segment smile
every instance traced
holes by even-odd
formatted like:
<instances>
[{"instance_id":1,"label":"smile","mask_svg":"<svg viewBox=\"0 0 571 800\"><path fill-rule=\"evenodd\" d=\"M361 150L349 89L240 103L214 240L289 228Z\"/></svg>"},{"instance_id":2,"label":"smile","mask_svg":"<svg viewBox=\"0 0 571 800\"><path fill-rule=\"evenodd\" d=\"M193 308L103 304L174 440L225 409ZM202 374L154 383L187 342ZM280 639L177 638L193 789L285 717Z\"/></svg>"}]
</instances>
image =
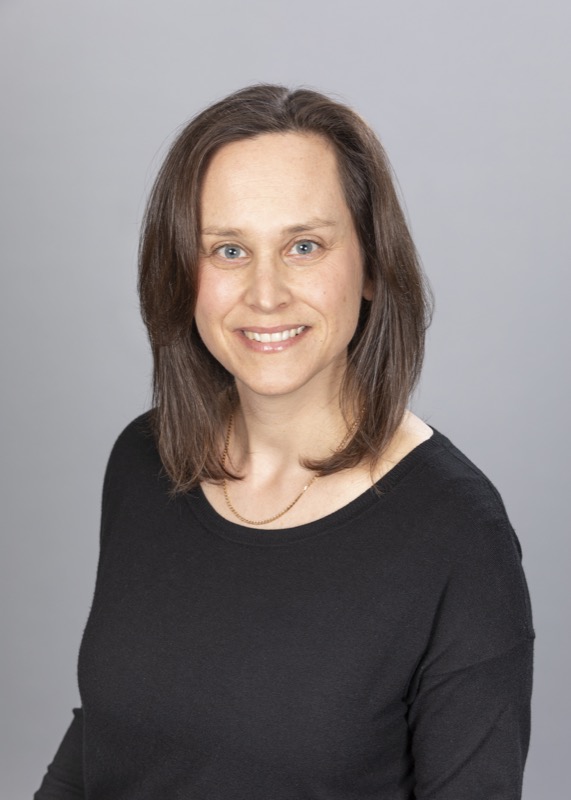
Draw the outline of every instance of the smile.
<instances>
[{"instance_id":1,"label":"smile","mask_svg":"<svg viewBox=\"0 0 571 800\"><path fill-rule=\"evenodd\" d=\"M267 333L262 333L246 330L242 331L245 337L252 341L264 343L282 342L295 337L302 333L305 330L306 326L299 326L299 327L277 332Z\"/></svg>"}]
</instances>

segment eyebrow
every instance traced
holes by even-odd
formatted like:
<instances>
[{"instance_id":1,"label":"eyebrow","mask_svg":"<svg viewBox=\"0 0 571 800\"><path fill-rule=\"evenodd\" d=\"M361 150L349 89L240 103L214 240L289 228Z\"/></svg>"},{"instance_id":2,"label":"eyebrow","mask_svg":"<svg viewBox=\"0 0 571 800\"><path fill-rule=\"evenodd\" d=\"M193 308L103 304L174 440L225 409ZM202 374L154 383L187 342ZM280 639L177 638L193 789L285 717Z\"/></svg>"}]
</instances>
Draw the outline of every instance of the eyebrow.
<instances>
[{"instance_id":1,"label":"eyebrow","mask_svg":"<svg viewBox=\"0 0 571 800\"><path fill-rule=\"evenodd\" d=\"M320 218L313 218L306 222L293 225L282 229L281 234L293 234L307 232L320 228L329 227L335 227L336 223L333 221ZM222 229L214 227L207 227L201 231L202 235L212 235L226 237L242 236L245 233L240 229L236 228Z\"/></svg>"}]
</instances>

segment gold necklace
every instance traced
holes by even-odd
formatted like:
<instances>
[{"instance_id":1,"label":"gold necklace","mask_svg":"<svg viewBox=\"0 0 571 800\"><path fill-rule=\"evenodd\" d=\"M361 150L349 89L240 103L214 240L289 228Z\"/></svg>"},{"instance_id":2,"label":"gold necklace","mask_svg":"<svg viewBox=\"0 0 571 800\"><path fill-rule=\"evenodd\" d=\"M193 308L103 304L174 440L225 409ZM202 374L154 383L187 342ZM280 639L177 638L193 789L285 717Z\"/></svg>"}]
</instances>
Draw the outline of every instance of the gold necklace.
<instances>
[{"instance_id":1,"label":"gold necklace","mask_svg":"<svg viewBox=\"0 0 571 800\"><path fill-rule=\"evenodd\" d=\"M279 513L266 519L260 520L250 520L239 513L235 508L230 500L226 478L222 482L223 492L227 506L232 513L241 521L248 524L258 526L270 523L285 515L301 498L308 489L319 478L318 474L314 474L309 482L305 485L301 491L289 505ZM233 414L231 414L229 420L222 457L222 465L225 465L228 454L229 447L233 424ZM340 445L336 448L335 452L339 452L345 445L357 425L357 419L347 432Z\"/></svg>"}]
</instances>

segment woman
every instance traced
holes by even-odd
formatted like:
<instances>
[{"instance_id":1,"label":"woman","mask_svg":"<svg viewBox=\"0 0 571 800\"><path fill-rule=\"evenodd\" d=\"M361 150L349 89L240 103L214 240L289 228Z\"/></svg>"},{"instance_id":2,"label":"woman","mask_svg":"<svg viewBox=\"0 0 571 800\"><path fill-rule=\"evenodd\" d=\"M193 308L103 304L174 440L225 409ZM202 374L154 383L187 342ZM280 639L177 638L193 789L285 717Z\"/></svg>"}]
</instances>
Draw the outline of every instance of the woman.
<instances>
[{"instance_id":1,"label":"woman","mask_svg":"<svg viewBox=\"0 0 571 800\"><path fill-rule=\"evenodd\" d=\"M131 423L115 443L104 482L100 561L93 604L81 646L78 673L82 703L35 798L187 798L448 800L519 797L528 742L533 630L519 547L498 493L482 473L443 436L405 408L420 371L429 306L427 291L381 145L355 112L315 92L263 85L246 88L202 112L179 134L159 174L147 208L140 250L140 294L154 355L155 410Z\"/></svg>"}]
</instances>

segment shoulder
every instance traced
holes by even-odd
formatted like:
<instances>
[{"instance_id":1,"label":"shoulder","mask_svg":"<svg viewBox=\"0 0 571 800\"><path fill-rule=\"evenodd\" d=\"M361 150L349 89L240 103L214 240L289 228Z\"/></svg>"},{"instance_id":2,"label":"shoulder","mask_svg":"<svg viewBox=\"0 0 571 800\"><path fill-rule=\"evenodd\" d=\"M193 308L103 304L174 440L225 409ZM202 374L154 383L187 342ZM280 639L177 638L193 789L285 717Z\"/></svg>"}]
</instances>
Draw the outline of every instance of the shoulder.
<instances>
[{"instance_id":1,"label":"shoulder","mask_svg":"<svg viewBox=\"0 0 571 800\"><path fill-rule=\"evenodd\" d=\"M442 558L451 559L473 569L493 569L498 565L519 564L522 556L521 546L499 491L484 471L442 433L435 429L433 435L427 442L422 468L418 470L413 488L414 498L430 530L436 533L434 543Z\"/></svg>"},{"instance_id":2,"label":"shoulder","mask_svg":"<svg viewBox=\"0 0 571 800\"><path fill-rule=\"evenodd\" d=\"M153 411L148 411L131 421L120 433L113 444L107 464L104 483L104 492L109 492L115 487L120 486L124 489L129 484L145 482L145 478L156 481L161 471L161 464L156 445L153 424Z\"/></svg>"},{"instance_id":3,"label":"shoulder","mask_svg":"<svg viewBox=\"0 0 571 800\"><path fill-rule=\"evenodd\" d=\"M103 484L101 515L101 528L100 541L101 553L112 537L112 532L119 524L122 538L131 528L135 519L143 520L154 512L161 513L168 506L170 497L170 483L161 462L156 446L152 418L154 412L150 411L135 418L121 431L112 447L108 461ZM136 527L140 531L138 523Z\"/></svg>"},{"instance_id":4,"label":"shoulder","mask_svg":"<svg viewBox=\"0 0 571 800\"><path fill-rule=\"evenodd\" d=\"M111 450L112 457L117 454L121 454L132 449L147 448L154 442L153 410L149 410L140 415L128 423L121 431L118 435Z\"/></svg>"},{"instance_id":5,"label":"shoulder","mask_svg":"<svg viewBox=\"0 0 571 800\"><path fill-rule=\"evenodd\" d=\"M399 490L393 493L394 502L403 506L401 511L409 519L418 519L438 530L443 544L448 538L451 544L460 543L462 539L472 541L477 535L492 531L506 533L519 552L519 545L511 527L503 501L496 487L481 469L440 431L428 425L412 413L408 411L385 458L381 476L385 484Z\"/></svg>"},{"instance_id":6,"label":"shoulder","mask_svg":"<svg viewBox=\"0 0 571 800\"><path fill-rule=\"evenodd\" d=\"M450 519L467 526L468 530L484 527L487 522L492 528L512 529L503 500L497 488L483 470L479 467L447 437L438 430L434 429L430 447L420 482L424 495L430 492L431 500L430 506L437 513L444 513Z\"/></svg>"},{"instance_id":7,"label":"shoulder","mask_svg":"<svg viewBox=\"0 0 571 800\"><path fill-rule=\"evenodd\" d=\"M438 669L447 670L455 663L469 663L477 657L490 657L534 635L528 590L523 571L521 547L499 492L487 475L444 435L434 428L433 436L423 446L425 454L417 469L410 473L407 497L416 507L414 518L415 535L414 540L419 556L439 593L438 629L443 636ZM462 644L449 649L450 640ZM454 659L448 661L448 654L454 652Z\"/></svg>"},{"instance_id":8,"label":"shoulder","mask_svg":"<svg viewBox=\"0 0 571 800\"><path fill-rule=\"evenodd\" d=\"M469 581L470 574L481 580L486 576L501 583L507 580L520 581L522 549L499 491L484 471L439 430L433 428L432 436L413 450L409 457L411 463L395 496L395 501L400 497L401 512L409 520L415 532L415 542L436 560Z\"/></svg>"}]
</instances>

